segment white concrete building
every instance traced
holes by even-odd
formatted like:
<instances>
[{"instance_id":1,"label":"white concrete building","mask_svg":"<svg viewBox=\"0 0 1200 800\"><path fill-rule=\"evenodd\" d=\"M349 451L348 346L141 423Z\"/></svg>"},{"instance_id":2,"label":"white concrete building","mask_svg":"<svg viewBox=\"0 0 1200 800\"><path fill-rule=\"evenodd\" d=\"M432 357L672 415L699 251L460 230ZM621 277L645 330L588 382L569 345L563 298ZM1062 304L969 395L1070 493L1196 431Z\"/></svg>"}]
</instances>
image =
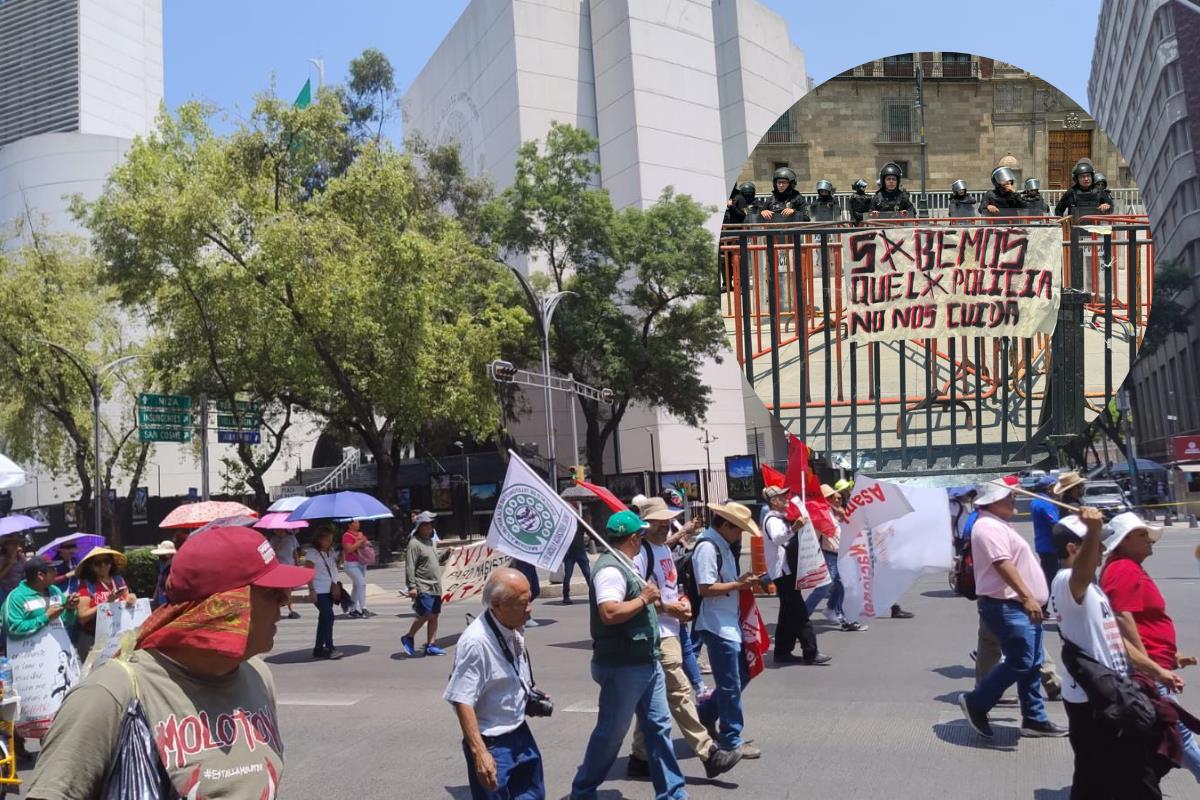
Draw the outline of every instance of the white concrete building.
<instances>
[{"instance_id":1,"label":"white concrete building","mask_svg":"<svg viewBox=\"0 0 1200 800\"><path fill-rule=\"evenodd\" d=\"M404 95L405 128L439 142L457 141L472 172L489 175L500 189L513 180L516 151L524 141L543 138L554 121L578 126L599 139L599 180L617 207L651 205L667 185L704 203L721 206L748 154L768 128L808 89L803 53L790 42L784 20L752 0L473 0ZM656 410L640 408L626 414L619 436L620 471L702 468L707 461L701 433ZM720 364L708 363L703 373L714 394L705 427L716 440L708 454L714 469L723 468L723 456L748 452L747 427L770 428L766 412L752 392L744 396L744 382L731 354ZM519 440L545 443L540 395L529 397L535 409L516 431ZM557 401L558 459L561 465L573 464L568 415ZM716 233L721 218L715 216L710 227Z\"/></svg>"}]
</instances>

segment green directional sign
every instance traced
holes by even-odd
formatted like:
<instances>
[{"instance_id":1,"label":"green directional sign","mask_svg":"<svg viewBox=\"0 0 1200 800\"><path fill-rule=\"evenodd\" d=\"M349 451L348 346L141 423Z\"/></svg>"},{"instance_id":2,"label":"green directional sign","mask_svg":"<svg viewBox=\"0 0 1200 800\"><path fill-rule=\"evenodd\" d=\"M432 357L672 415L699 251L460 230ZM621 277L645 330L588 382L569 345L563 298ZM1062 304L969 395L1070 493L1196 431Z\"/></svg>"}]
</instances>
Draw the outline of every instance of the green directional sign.
<instances>
[{"instance_id":1,"label":"green directional sign","mask_svg":"<svg viewBox=\"0 0 1200 800\"><path fill-rule=\"evenodd\" d=\"M238 412L259 412L262 404L257 401L249 401L237 400L232 407L228 400L215 400L216 411L221 412L229 413L233 411L235 407Z\"/></svg>"},{"instance_id":2,"label":"green directional sign","mask_svg":"<svg viewBox=\"0 0 1200 800\"><path fill-rule=\"evenodd\" d=\"M190 427L193 423L193 418L191 412L163 411L143 409L138 409L138 422L139 426L163 427Z\"/></svg>"},{"instance_id":3,"label":"green directional sign","mask_svg":"<svg viewBox=\"0 0 1200 800\"><path fill-rule=\"evenodd\" d=\"M261 416L256 413L247 413L241 415L241 423L239 426L237 417L231 414L217 414L217 425L218 429L243 430L260 427L262 423Z\"/></svg>"},{"instance_id":4,"label":"green directional sign","mask_svg":"<svg viewBox=\"0 0 1200 800\"><path fill-rule=\"evenodd\" d=\"M192 440L192 430L188 428L154 427L139 427L139 442L165 442L186 443Z\"/></svg>"},{"instance_id":5,"label":"green directional sign","mask_svg":"<svg viewBox=\"0 0 1200 800\"><path fill-rule=\"evenodd\" d=\"M147 408L176 409L191 409L193 405L193 399L189 396L167 395L162 394L140 393L138 397L138 405Z\"/></svg>"}]
</instances>

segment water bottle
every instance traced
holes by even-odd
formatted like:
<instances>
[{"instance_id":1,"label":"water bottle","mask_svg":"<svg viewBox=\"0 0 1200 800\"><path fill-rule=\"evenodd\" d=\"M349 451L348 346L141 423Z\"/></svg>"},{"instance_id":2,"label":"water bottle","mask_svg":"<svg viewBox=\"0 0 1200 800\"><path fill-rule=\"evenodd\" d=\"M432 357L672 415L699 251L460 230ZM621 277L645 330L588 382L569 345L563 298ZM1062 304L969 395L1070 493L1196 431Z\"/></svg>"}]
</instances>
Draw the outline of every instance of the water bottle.
<instances>
[{"instance_id":1,"label":"water bottle","mask_svg":"<svg viewBox=\"0 0 1200 800\"><path fill-rule=\"evenodd\" d=\"M0 697L6 697L12 694L13 673L11 665L7 657L0 657Z\"/></svg>"}]
</instances>

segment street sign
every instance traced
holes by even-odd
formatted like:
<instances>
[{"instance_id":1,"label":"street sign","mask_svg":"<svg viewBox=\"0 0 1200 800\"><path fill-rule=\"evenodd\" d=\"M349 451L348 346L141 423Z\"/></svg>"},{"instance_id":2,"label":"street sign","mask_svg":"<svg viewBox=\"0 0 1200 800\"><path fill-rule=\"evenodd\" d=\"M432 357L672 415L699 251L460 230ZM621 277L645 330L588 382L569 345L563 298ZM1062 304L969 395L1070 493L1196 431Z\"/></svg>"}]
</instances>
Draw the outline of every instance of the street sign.
<instances>
[{"instance_id":1,"label":"street sign","mask_svg":"<svg viewBox=\"0 0 1200 800\"><path fill-rule=\"evenodd\" d=\"M192 412L188 411L163 411L138 409L138 423L142 426L175 427L191 427L193 422Z\"/></svg>"},{"instance_id":2,"label":"street sign","mask_svg":"<svg viewBox=\"0 0 1200 800\"><path fill-rule=\"evenodd\" d=\"M188 428L156 427L143 427L138 428L139 442L168 442L183 443L190 442L192 438L192 430Z\"/></svg>"},{"instance_id":3,"label":"street sign","mask_svg":"<svg viewBox=\"0 0 1200 800\"><path fill-rule=\"evenodd\" d=\"M237 443L258 444L262 441L260 432L254 431L218 430L217 437L219 443L233 444Z\"/></svg>"},{"instance_id":4,"label":"street sign","mask_svg":"<svg viewBox=\"0 0 1200 800\"><path fill-rule=\"evenodd\" d=\"M243 430L247 430L261 426L261 415L255 412L251 412L242 414L240 427L236 416L232 414L217 414L217 425L218 429Z\"/></svg>"},{"instance_id":5,"label":"street sign","mask_svg":"<svg viewBox=\"0 0 1200 800\"><path fill-rule=\"evenodd\" d=\"M174 409L190 409L194 405L191 396L164 395L162 394L140 393L138 397L138 405L144 407L151 408Z\"/></svg>"},{"instance_id":6,"label":"street sign","mask_svg":"<svg viewBox=\"0 0 1200 800\"><path fill-rule=\"evenodd\" d=\"M228 413L232 411L234 406L240 412L259 412L262 404L257 401L249 401L237 400L232 408L228 400L216 400L215 404L217 412L223 412Z\"/></svg>"}]
</instances>

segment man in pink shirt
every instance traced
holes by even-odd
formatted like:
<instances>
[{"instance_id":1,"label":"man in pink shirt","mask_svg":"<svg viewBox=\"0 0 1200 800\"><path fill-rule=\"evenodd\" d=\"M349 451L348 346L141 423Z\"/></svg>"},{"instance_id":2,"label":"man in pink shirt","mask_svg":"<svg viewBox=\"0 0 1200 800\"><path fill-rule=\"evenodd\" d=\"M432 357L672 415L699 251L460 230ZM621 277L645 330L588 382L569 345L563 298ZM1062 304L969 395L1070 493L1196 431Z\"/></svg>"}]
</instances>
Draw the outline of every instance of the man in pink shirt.
<instances>
[{"instance_id":1,"label":"man in pink shirt","mask_svg":"<svg viewBox=\"0 0 1200 800\"><path fill-rule=\"evenodd\" d=\"M1042 609L1049 599L1049 590L1038 558L1028 543L1008 522L1016 512L1012 491L1000 481L978 485L975 506L981 513L972 528L971 539L980 621L999 641L1004 658L973 691L961 694L959 703L972 728L983 737L991 738L992 730L987 715L1010 685L1016 684L1022 713L1021 735L1064 737L1067 731L1051 722L1046 715L1039 684L1043 648Z\"/></svg>"}]
</instances>

